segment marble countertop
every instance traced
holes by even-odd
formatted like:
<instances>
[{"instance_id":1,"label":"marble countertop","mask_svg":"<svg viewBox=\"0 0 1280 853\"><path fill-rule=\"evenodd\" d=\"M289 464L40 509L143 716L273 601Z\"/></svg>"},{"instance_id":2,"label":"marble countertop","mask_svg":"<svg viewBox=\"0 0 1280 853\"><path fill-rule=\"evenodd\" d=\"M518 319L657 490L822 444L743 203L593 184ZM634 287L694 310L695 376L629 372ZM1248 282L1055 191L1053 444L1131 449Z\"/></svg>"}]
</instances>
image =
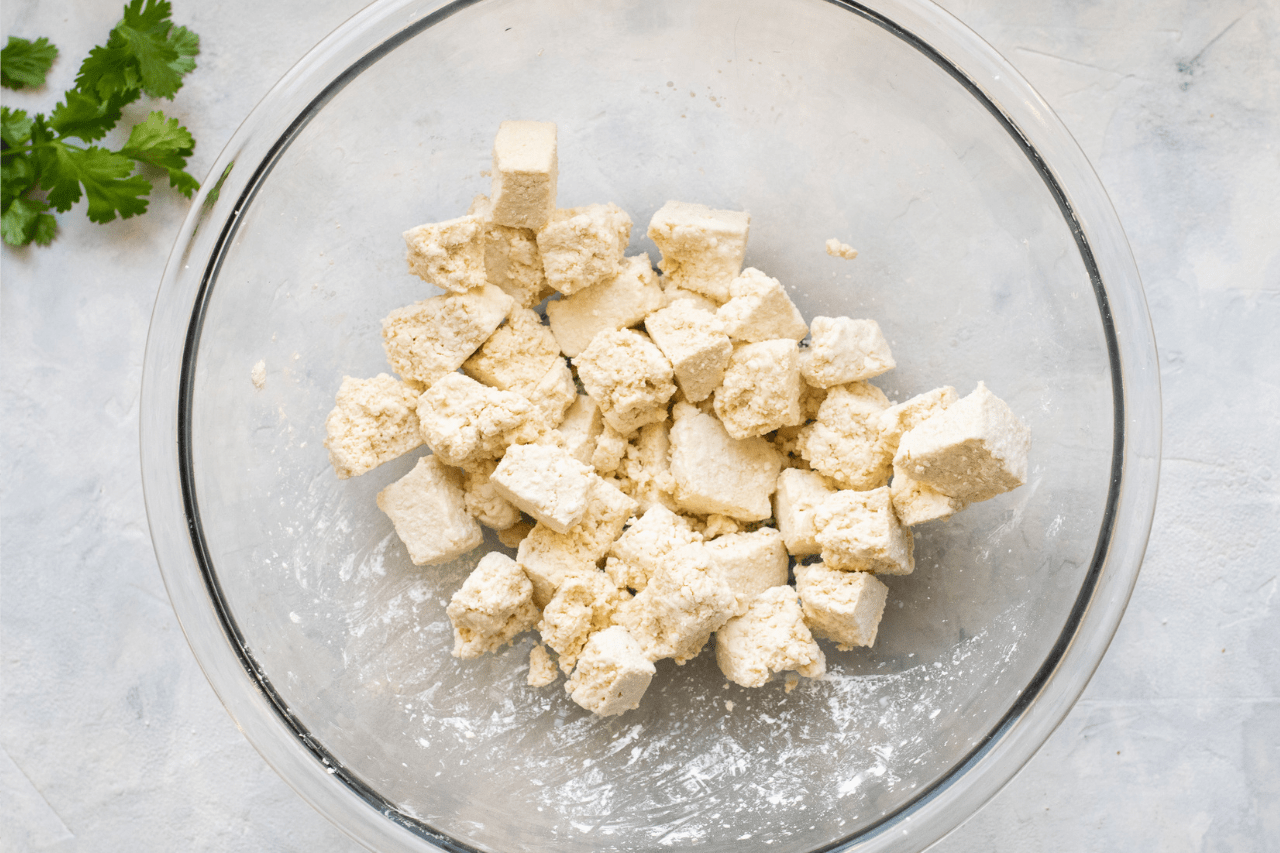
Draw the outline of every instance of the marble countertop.
<instances>
[{"instance_id":1,"label":"marble countertop","mask_svg":"<svg viewBox=\"0 0 1280 853\"><path fill-rule=\"evenodd\" d=\"M1165 421L1161 493L1144 568L1115 640L1079 703L1028 766L980 812L933 849L946 852L1044 850L1267 850L1280 841L1280 235L1280 5L1268 0L1053 2L947 0L943 5L1010 59L1057 111L1098 171L1124 223L1144 281L1160 351ZM9 851L353 851L356 845L289 790L242 737L209 687L181 635L152 553L137 464L140 368L155 289L188 203L159 191L147 215L107 226L90 225L79 210L60 218L60 236L51 248L2 251L0 298L0 793L0 848ZM244 116L289 66L363 5L361 0L217 0L199 5L178 0L175 16L203 37L199 64L172 107L200 141L190 171L202 176ZM7 105L47 110L74 75L76 63L118 20L118 4L62 4L9 0L0 12L0 37L50 35L63 52L45 92L4 94Z\"/></svg>"}]
</instances>

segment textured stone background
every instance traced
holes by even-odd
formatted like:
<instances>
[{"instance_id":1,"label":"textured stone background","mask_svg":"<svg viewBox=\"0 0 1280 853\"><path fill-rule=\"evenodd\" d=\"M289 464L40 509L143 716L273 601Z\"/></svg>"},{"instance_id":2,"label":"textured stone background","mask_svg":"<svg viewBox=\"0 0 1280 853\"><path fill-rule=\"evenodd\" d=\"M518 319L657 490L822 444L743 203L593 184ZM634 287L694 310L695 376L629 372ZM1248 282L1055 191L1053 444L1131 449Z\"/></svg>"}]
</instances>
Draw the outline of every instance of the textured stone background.
<instances>
[{"instance_id":1,"label":"textured stone background","mask_svg":"<svg viewBox=\"0 0 1280 853\"><path fill-rule=\"evenodd\" d=\"M1273 0L1118 0L1108 3L946 0L945 6L1008 57L1046 98L1085 149L1118 209L1142 272L1160 349L1166 423L1161 495L1145 565L1119 633L1081 701L1036 757L989 805L934 849L947 852L1043 850L1263 851L1280 845L1280 630L1276 597L1280 564L1280 47L1280 5ZM102 227L89 225L79 210L62 218L60 237L51 249L3 252L0 297L0 549L0 848L9 851L349 851L357 848L281 782L240 735L206 683L176 625L149 543L138 469L138 404L141 363L154 291L187 204L161 191L147 216ZM201 63L172 107L200 141L191 172L202 176L239 122L292 62L361 6L360 0L218 0L201 4L178 1L175 17L202 35ZM118 19L119 4L7 0L0 15L0 37L50 35L63 51L47 92L5 95L6 103L46 110L72 79L77 61Z\"/></svg>"}]
</instances>

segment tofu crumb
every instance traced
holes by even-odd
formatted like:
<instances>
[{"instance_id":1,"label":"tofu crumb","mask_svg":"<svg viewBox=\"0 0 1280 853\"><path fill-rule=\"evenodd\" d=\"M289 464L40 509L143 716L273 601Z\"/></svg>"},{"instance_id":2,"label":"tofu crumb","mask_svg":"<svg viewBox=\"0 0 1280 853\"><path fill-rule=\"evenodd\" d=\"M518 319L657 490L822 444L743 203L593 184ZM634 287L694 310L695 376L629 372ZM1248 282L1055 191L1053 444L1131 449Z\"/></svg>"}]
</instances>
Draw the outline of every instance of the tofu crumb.
<instances>
[{"instance_id":1,"label":"tofu crumb","mask_svg":"<svg viewBox=\"0 0 1280 853\"><path fill-rule=\"evenodd\" d=\"M251 380L255 388L260 390L265 386L266 378L266 369L265 360L260 360L251 368Z\"/></svg>"},{"instance_id":2,"label":"tofu crumb","mask_svg":"<svg viewBox=\"0 0 1280 853\"><path fill-rule=\"evenodd\" d=\"M825 247L826 253L831 256L850 260L855 259L858 255L857 250L836 238L830 238L826 240Z\"/></svg>"},{"instance_id":3,"label":"tofu crumb","mask_svg":"<svg viewBox=\"0 0 1280 853\"><path fill-rule=\"evenodd\" d=\"M552 684L559 676L558 670L549 653L544 645L539 644L532 647L529 658L529 670L527 678L527 684L532 687L543 687Z\"/></svg>"}]
</instances>

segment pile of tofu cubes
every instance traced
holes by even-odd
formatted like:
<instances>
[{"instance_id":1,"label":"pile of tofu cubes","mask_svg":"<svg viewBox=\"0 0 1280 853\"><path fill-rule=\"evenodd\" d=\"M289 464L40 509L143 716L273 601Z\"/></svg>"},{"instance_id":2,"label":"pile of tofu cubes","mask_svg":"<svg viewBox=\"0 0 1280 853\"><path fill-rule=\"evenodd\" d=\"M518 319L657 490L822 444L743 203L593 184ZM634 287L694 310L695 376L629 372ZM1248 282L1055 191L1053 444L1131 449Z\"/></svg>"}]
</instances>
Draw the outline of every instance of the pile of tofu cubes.
<instances>
[{"instance_id":1,"label":"pile of tofu cubes","mask_svg":"<svg viewBox=\"0 0 1280 853\"><path fill-rule=\"evenodd\" d=\"M816 678L826 671L820 637L843 649L873 645L888 591L880 576L909 574L914 568L911 526L940 519L1025 482L1030 431L984 384L963 399L946 386L895 405L869 380L896 365L875 320L817 316L807 324L778 280L744 265L749 215L672 201L653 214L647 233L661 252L658 275L646 254L627 256L632 219L613 203L558 209L555 125L514 120L501 125L494 145L491 195L478 197L467 215L406 232L410 270L445 292L391 312L383 322L384 350L398 378L344 379L327 422L327 449L339 478L358 475L426 443L432 451L377 497L415 565L440 564L480 546L484 525L517 555L486 554L447 606L460 659L495 651L532 628L542 636L530 655L529 683L544 687L564 672L572 700L600 715L636 709L662 658L685 664L715 635L715 655L726 679L755 688L782 672Z\"/></svg>"}]
</instances>

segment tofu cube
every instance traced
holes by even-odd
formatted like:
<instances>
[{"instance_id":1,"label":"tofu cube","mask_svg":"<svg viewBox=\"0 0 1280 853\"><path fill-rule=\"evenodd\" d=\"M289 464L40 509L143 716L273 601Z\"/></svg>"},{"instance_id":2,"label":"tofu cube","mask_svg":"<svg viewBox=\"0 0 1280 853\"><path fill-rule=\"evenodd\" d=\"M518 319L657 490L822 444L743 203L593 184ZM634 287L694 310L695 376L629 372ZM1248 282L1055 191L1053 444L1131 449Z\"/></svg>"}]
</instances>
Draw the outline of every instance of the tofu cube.
<instances>
[{"instance_id":1,"label":"tofu cube","mask_svg":"<svg viewBox=\"0 0 1280 853\"><path fill-rule=\"evenodd\" d=\"M606 566L606 571L618 587L641 591L648 585L649 580L668 555L684 546L701 542L703 537L695 531L689 521L659 504L653 504L612 544Z\"/></svg>"},{"instance_id":2,"label":"tofu cube","mask_svg":"<svg viewBox=\"0 0 1280 853\"><path fill-rule=\"evenodd\" d=\"M550 326L561 351L570 358L578 356L598 333L625 328L639 324L650 313L662 306L662 291L646 253L624 259L619 274L596 285L577 291L571 296L549 302L546 308Z\"/></svg>"},{"instance_id":3,"label":"tofu cube","mask_svg":"<svg viewBox=\"0 0 1280 853\"><path fill-rule=\"evenodd\" d=\"M427 282L448 291L463 293L482 287L487 283L485 263L485 238L486 224L479 215L467 215L447 221L420 225L402 233L408 250L406 258L410 271Z\"/></svg>"},{"instance_id":4,"label":"tofu cube","mask_svg":"<svg viewBox=\"0 0 1280 853\"><path fill-rule=\"evenodd\" d=\"M566 685L566 689L573 701L585 709L601 716L612 716L637 708L656 671L652 662L646 658L637 642L621 627L613 626L594 634L588 641L573 673Z\"/></svg>"},{"instance_id":5,"label":"tofu cube","mask_svg":"<svg viewBox=\"0 0 1280 853\"><path fill-rule=\"evenodd\" d=\"M733 353L733 347L720 322L714 314L698 308L690 300L679 300L673 304L649 314L644 321L646 330L655 344L672 364L676 381L686 400L695 404L705 399L723 382L725 370Z\"/></svg>"},{"instance_id":6,"label":"tofu cube","mask_svg":"<svg viewBox=\"0 0 1280 853\"><path fill-rule=\"evenodd\" d=\"M677 404L675 413L676 419L671 431L670 461L676 502L687 511L702 514L716 513L744 521L757 521L769 518L772 512L769 498L775 489L782 458L765 438L734 439L715 416L702 413L689 404Z\"/></svg>"},{"instance_id":7,"label":"tofu cube","mask_svg":"<svg viewBox=\"0 0 1280 853\"><path fill-rule=\"evenodd\" d=\"M421 458L408 474L385 488L377 496L377 505L390 519L398 536L406 546L411 560L416 565L434 565L444 563L461 556L481 544L483 536L480 526L466 511L461 483L461 473L446 466L433 454Z\"/></svg>"},{"instance_id":8,"label":"tofu cube","mask_svg":"<svg viewBox=\"0 0 1280 853\"><path fill-rule=\"evenodd\" d=\"M903 434L894 461L895 470L944 494L968 503L985 500L1025 483L1031 430L980 381L975 391Z\"/></svg>"},{"instance_id":9,"label":"tofu cube","mask_svg":"<svg viewBox=\"0 0 1280 853\"><path fill-rule=\"evenodd\" d=\"M575 398L567 410L563 420L542 442L559 447L571 456L587 465L591 464L597 440L605 428L598 406L590 396L583 394L575 394Z\"/></svg>"},{"instance_id":10,"label":"tofu cube","mask_svg":"<svg viewBox=\"0 0 1280 853\"><path fill-rule=\"evenodd\" d=\"M769 588L757 596L745 613L730 620L717 632L716 655L720 669L727 679L743 687L762 687L775 673L792 670L810 678L819 678L826 672L825 657L804 621L802 609L795 589L786 585Z\"/></svg>"},{"instance_id":11,"label":"tofu cube","mask_svg":"<svg viewBox=\"0 0 1280 853\"><path fill-rule=\"evenodd\" d=\"M387 374L380 374L372 379L344 378L335 399L335 407L327 417L325 446L328 450L329 459L339 479L360 475L423 444L416 411L418 392Z\"/></svg>"},{"instance_id":12,"label":"tofu cube","mask_svg":"<svg viewBox=\"0 0 1280 853\"><path fill-rule=\"evenodd\" d=\"M498 225L537 230L545 224L555 209L558 171L555 123L522 121L505 121L500 124L493 147L490 219Z\"/></svg>"},{"instance_id":13,"label":"tofu cube","mask_svg":"<svg viewBox=\"0 0 1280 853\"><path fill-rule=\"evenodd\" d=\"M753 600L767 589L786 585L788 580L789 556L782 537L778 530L767 526L752 532L738 532L726 534L707 542L704 546L711 559L711 570L723 578L736 596L735 614L744 614Z\"/></svg>"},{"instance_id":14,"label":"tofu cube","mask_svg":"<svg viewBox=\"0 0 1280 853\"><path fill-rule=\"evenodd\" d=\"M713 209L699 204L669 201L655 213L646 232L662 252L660 266L668 285L702 294L721 304L729 298L729 284L742 268L748 236L750 217L746 212Z\"/></svg>"},{"instance_id":15,"label":"tofu cube","mask_svg":"<svg viewBox=\"0 0 1280 853\"><path fill-rule=\"evenodd\" d=\"M665 420L667 403L675 391L671 364L657 347L644 334L626 329L601 332L573 362L586 392L596 401L606 422L621 434L629 434L644 425Z\"/></svg>"},{"instance_id":16,"label":"tofu cube","mask_svg":"<svg viewBox=\"0 0 1280 853\"><path fill-rule=\"evenodd\" d=\"M724 375L723 384L715 391L714 408L729 435L739 439L762 435L782 427L800 425L803 419L800 401L802 386L799 368L799 351L795 340L777 339L738 346L733 352Z\"/></svg>"},{"instance_id":17,"label":"tofu cube","mask_svg":"<svg viewBox=\"0 0 1280 853\"><path fill-rule=\"evenodd\" d=\"M711 569L710 556L701 544L684 546L669 554L658 567L643 591L621 606L615 617L616 623L625 627L651 660L673 657L679 665L697 656L712 634L733 616L737 599L722 577Z\"/></svg>"},{"instance_id":18,"label":"tofu cube","mask_svg":"<svg viewBox=\"0 0 1280 853\"><path fill-rule=\"evenodd\" d=\"M880 413L878 417L878 426L885 443L896 452L902 435L907 431L914 428L927 419L941 412L959 399L954 388L950 386L944 386L913 397L902 403L894 405Z\"/></svg>"},{"instance_id":19,"label":"tofu cube","mask_svg":"<svg viewBox=\"0 0 1280 853\"><path fill-rule=\"evenodd\" d=\"M893 369L896 365L879 325L875 320L817 316L813 319L811 343L801 354L801 370L806 382L815 387L824 388L868 379Z\"/></svg>"},{"instance_id":20,"label":"tofu cube","mask_svg":"<svg viewBox=\"0 0 1280 853\"><path fill-rule=\"evenodd\" d=\"M867 383L853 383L831 389L819 408L815 421L802 429L798 440L800 453L811 466L842 488L864 490L887 485L893 472L893 454L879 428L879 414L889 407L889 402L881 390Z\"/></svg>"},{"instance_id":21,"label":"tofu cube","mask_svg":"<svg viewBox=\"0 0 1280 853\"><path fill-rule=\"evenodd\" d=\"M512 298L491 284L465 293L440 295L393 311L382 321L384 346L391 367L404 379L431 385L442 377L458 369L489 337L507 317L514 304Z\"/></svg>"},{"instance_id":22,"label":"tofu cube","mask_svg":"<svg viewBox=\"0 0 1280 853\"><path fill-rule=\"evenodd\" d=\"M669 307L678 302L687 302L691 307L708 312L714 315L718 309L728 297L726 289L725 299L717 301L703 294L690 291L667 282L663 288L663 307Z\"/></svg>"},{"instance_id":23,"label":"tofu cube","mask_svg":"<svg viewBox=\"0 0 1280 853\"><path fill-rule=\"evenodd\" d=\"M838 571L818 563L796 567L796 588L801 600L805 621L814 636L835 641L839 650L847 651L857 646L870 647L874 644L889 589L871 573Z\"/></svg>"},{"instance_id":24,"label":"tofu cube","mask_svg":"<svg viewBox=\"0 0 1280 853\"><path fill-rule=\"evenodd\" d=\"M528 444L513 446L507 451L493 473L491 482L498 494L535 519L558 533L565 533L579 522L586 511L586 502L595 476L590 468L557 447Z\"/></svg>"},{"instance_id":25,"label":"tofu cube","mask_svg":"<svg viewBox=\"0 0 1280 853\"><path fill-rule=\"evenodd\" d=\"M481 216L486 222L484 241L484 256L485 272L488 282L502 290L513 298L517 306L528 308L540 303L554 292L546 282L540 254L536 242L536 232L532 229L500 225L491 221L491 203L487 196L479 195L473 200L469 213Z\"/></svg>"},{"instance_id":26,"label":"tofu cube","mask_svg":"<svg viewBox=\"0 0 1280 853\"><path fill-rule=\"evenodd\" d=\"M831 569L899 575L910 574L914 569L912 533L909 529L901 525L895 513L889 487L882 487L866 491L841 490L825 499L814 513L814 524L823 562Z\"/></svg>"},{"instance_id":27,"label":"tofu cube","mask_svg":"<svg viewBox=\"0 0 1280 853\"><path fill-rule=\"evenodd\" d=\"M789 553L798 557L816 554L821 550L816 537L816 529L814 525L814 513L822 502L835 491L818 472L788 468L781 471L773 498L774 514L779 532Z\"/></svg>"},{"instance_id":28,"label":"tofu cube","mask_svg":"<svg viewBox=\"0 0 1280 853\"><path fill-rule=\"evenodd\" d=\"M539 643L531 649L529 659L529 670L526 681L530 687L544 687L554 682L559 674L545 646Z\"/></svg>"},{"instance_id":29,"label":"tofu cube","mask_svg":"<svg viewBox=\"0 0 1280 853\"><path fill-rule=\"evenodd\" d=\"M514 307L507 319L462 366L463 372L475 380L501 390L516 392L528 398L538 384L557 363L562 361L559 348L551 331L531 309Z\"/></svg>"},{"instance_id":30,"label":"tofu cube","mask_svg":"<svg viewBox=\"0 0 1280 853\"><path fill-rule=\"evenodd\" d=\"M610 626L619 606L632 596L618 588L604 572L592 571L571 576L560 586L542 612L542 617L537 627L545 644L557 652L561 669L567 674L572 671L577 660L591 635Z\"/></svg>"},{"instance_id":31,"label":"tofu cube","mask_svg":"<svg viewBox=\"0 0 1280 853\"><path fill-rule=\"evenodd\" d=\"M779 281L754 268L747 268L729 284L730 298L717 312L727 334L736 341L755 342L777 339L802 340L808 333L808 326Z\"/></svg>"},{"instance_id":32,"label":"tofu cube","mask_svg":"<svg viewBox=\"0 0 1280 853\"><path fill-rule=\"evenodd\" d=\"M467 512L484 526L497 531L507 530L519 522L522 516L519 510L498 493L490 479L497 464L497 460L487 459L470 470L464 471L463 476L464 502Z\"/></svg>"},{"instance_id":33,"label":"tofu cube","mask_svg":"<svg viewBox=\"0 0 1280 853\"><path fill-rule=\"evenodd\" d=\"M557 358L550 369L528 393L524 395L534 407L548 430L558 427L562 422L568 410L578 398L576 381L567 361L562 358Z\"/></svg>"},{"instance_id":34,"label":"tofu cube","mask_svg":"<svg viewBox=\"0 0 1280 853\"><path fill-rule=\"evenodd\" d=\"M450 373L421 394L417 410L423 436L434 452L446 464L469 468L482 464L485 460L501 456L507 447L519 438L531 419L536 419L536 414L531 404L522 396L483 385L461 374Z\"/></svg>"},{"instance_id":35,"label":"tofu cube","mask_svg":"<svg viewBox=\"0 0 1280 853\"><path fill-rule=\"evenodd\" d=\"M894 476L890 487L894 509L902 525L913 526L930 521L946 519L963 509L966 505L963 501L946 495L927 485L911 479L903 474L899 473Z\"/></svg>"},{"instance_id":36,"label":"tofu cube","mask_svg":"<svg viewBox=\"0 0 1280 853\"><path fill-rule=\"evenodd\" d=\"M498 552L491 552L483 557L461 587L452 597L446 611L454 630L453 657L471 659L499 649L519 634L532 628L538 620L538 611L532 600L532 586L515 561Z\"/></svg>"},{"instance_id":37,"label":"tofu cube","mask_svg":"<svg viewBox=\"0 0 1280 853\"><path fill-rule=\"evenodd\" d=\"M615 204L594 204L581 207L555 210L536 235L547 283L554 289L567 296L614 278L622 272L624 254L628 244L632 224L629 216Z\"/></svg>"}]
</instances>

